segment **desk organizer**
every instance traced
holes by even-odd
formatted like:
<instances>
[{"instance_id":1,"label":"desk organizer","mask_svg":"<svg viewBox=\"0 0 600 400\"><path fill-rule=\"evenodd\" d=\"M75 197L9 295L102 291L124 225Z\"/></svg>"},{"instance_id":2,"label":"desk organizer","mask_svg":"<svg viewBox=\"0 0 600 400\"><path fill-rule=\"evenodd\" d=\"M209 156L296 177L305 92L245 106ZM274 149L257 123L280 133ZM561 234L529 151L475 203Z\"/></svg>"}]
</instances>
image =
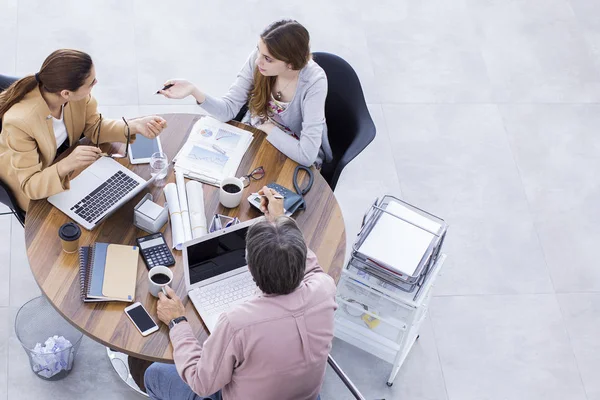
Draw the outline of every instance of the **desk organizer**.
<instances>
[{"instance_id":1,"label":"desk organizer","mask_svg":"<svg viewBox=\"0 0 600 400\"><path fill-rule=\"evenodd\" d=\"M154 203L152 195L148 192L134 208L134 220L133 222L135 226L149 233L158 233L168 220L168 208ZM144 203L149 202L148 205Z\"/></svg>"}]
</instances>

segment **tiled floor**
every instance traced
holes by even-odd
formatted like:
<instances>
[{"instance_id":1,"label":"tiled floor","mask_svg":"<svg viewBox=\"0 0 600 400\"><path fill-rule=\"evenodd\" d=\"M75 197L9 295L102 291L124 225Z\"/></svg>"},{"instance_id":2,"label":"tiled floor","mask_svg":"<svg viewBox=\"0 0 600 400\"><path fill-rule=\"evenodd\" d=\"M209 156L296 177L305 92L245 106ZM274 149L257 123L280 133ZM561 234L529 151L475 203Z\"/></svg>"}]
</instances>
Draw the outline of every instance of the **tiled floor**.
<instances>
[{"instance_id":1,"label":"tiled floor","mask_svg":"<svg viewBox=\"0 0 600 400\"><path fill-rule=\"evenodd\" d=\"M94 56L99 83L94 90L104 115L116 117L169 112L200 112L190 100L170 101L152 94L166 78L187 77L212 94L224 93L253 47L262 28L269 22L285 15L302 21L312 34L312 50L335 52L349 61L358 71L377 130L376 141L345 169L336 192L352 242L364 210L374 198L390 192L445 218L451 225L446 248L449 257L419 339L391 389L384 384L391 366L336 339L333 354L368 399L437 400L475 400L600 399L597 371L600 367L600 270L596 255L600 218L600 134L600 2L592 0L459 0L303 1L269 2L246 1L233 5L220 2L123 0L74 2L51 0L0 0L0 73L21 75L35 72L48 52L60 47L81 48ZM37 379L29 370L25 353L19 348L12 325L18 307L39 293L28 267L22 227L8 216L0 216L0 351L0 399L138 399L116 379L100 345L85 339L74 373L62 382L50 383ZM323 399L351 399L330 370L323 389Z\"/></svg>"}]
</instances>

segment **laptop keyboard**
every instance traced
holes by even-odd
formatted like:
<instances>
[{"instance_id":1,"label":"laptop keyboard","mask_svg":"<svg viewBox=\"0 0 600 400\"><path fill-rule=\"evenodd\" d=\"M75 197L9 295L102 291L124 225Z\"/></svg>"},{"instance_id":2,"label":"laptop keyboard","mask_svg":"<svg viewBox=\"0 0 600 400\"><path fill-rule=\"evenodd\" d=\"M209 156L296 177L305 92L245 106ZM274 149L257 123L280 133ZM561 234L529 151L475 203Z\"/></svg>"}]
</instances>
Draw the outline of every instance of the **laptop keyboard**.
<instances>
[{"instance_id":1,"label":"laptop keyboard","mask_svg":"<svg viewBox=\"0 0 600 400\"><path fill-rule=\"evenodd\" d=\"M74 206L70 209L87 222L91 223L117 202L124 196L140 184L135 180L120 170L100 185Z\"/></svg>"},{"instance_id":2,"label":"laptop keyboard","mask_svg":"<svg viewBox=\"0 0 600 400\"><path fill-rule=\"evenodd\" d=\"M249 272L234 276L234 277L191 291L189 295L194 297L202 307L207 314L219 314L227 310L233 305L239 303L241 300L252 297L257 291L257 287Z\"/></svg>"}]
</instances>

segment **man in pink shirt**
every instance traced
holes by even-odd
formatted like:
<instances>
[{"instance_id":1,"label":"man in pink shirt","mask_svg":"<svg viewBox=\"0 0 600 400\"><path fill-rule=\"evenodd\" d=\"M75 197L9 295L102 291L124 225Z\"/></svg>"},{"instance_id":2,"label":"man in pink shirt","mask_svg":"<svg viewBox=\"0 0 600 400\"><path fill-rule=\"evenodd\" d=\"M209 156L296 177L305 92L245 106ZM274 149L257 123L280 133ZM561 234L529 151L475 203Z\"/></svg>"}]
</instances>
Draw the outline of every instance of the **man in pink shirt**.
<instances>
[{"instance_id":1,"label":"man in pink shirt","mask_svg":"<svg viewBox=\"0 0 600 400\"><path fill-rule=\"evenodd\" d=\"M314 253L307 248L301 232L293 219L283 216L283 201L274 198L272 190L265 187L262 208L267 220L254 224L247 232L246 245L248 267L262 294L222 314L216 327L204 344L198 342L186 320L181 318L185 314L183 304L172 289L168 289L168 297L160 293L158 316L161 321L169 325L175 365L154 363L145 373L145 386L150 398L155 399L271 400L318 400L333 336L336 286L332 278L321 269Z\"/></svg>"}]
</instances>

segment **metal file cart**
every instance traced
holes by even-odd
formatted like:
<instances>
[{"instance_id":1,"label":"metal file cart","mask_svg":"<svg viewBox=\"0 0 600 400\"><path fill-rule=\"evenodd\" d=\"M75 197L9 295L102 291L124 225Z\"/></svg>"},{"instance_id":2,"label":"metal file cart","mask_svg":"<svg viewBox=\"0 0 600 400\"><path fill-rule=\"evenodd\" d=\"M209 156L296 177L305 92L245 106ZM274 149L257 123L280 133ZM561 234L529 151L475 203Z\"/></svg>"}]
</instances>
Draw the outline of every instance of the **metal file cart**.
<instances>
[{"instance_id":1,"label":"metal file cart","mask_svg":"<svg viewBox=\"0 0 600 400\"><path fill-rule=\"evenodd\" d=\"M338 284L336 299L339 307L335 315L335 336L392 364L393 368L387 382L390 387L418 336L419 329L425 317L434 284L446 257L441 251L448 226L443 220L392 196L384 196L380 201L376 200L365 215L362 227L353 246L351 258L344 270ZM375 243L385 247L394 244L392 252L374 248L369 244L374 240L370 235L376 237ZM401 252L400 257L395 257L394 251ZM395 266L391 261L405 265ZM393 234L397 228L401 234Z\"/></svg>"}]
</instances>

